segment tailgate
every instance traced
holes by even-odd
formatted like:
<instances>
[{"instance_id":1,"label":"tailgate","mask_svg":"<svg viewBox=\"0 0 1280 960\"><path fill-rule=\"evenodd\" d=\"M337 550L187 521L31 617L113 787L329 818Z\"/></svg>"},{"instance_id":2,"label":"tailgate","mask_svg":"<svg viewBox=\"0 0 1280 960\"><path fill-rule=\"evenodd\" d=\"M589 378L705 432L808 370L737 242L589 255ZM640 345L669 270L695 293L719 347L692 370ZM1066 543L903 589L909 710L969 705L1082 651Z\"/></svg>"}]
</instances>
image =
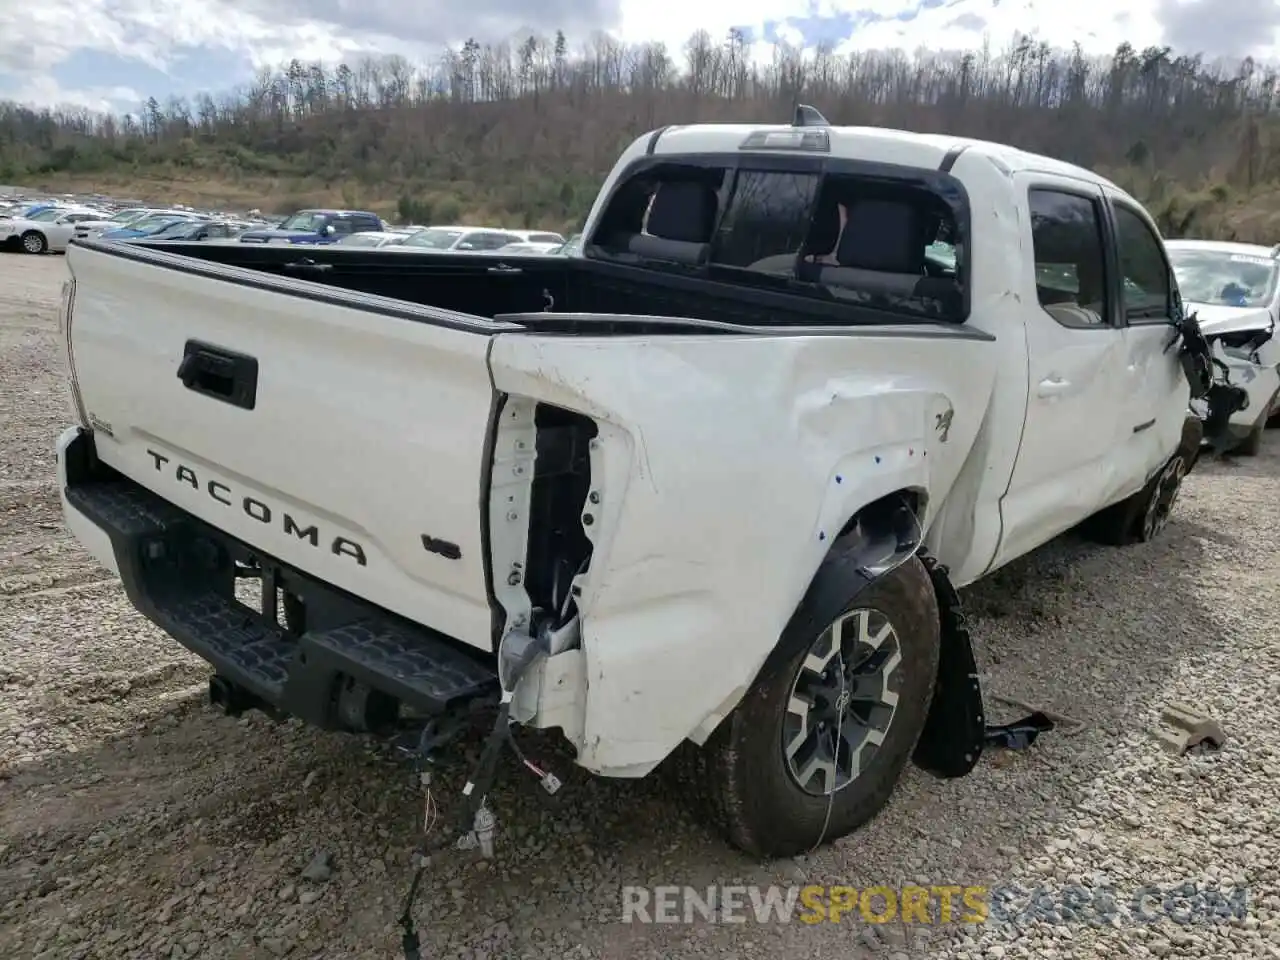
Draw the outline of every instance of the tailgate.
<instances>
[{"instance_id":1,"label":"tailgate","mask_svg":"<svg viewBox=\"0 0 1280 960\"><path fill-rule=\"evenodd\" d=\"M492 334L506 325L369 297L153 252L110 252L73 246L67 261L76 282L69 344L84 410L97 434L97 453L105 463L198 517L276 559L476 647L491 649L491 621L482 539L482 486L493 394L486 358Z\"/></svg>"}]
</instances>

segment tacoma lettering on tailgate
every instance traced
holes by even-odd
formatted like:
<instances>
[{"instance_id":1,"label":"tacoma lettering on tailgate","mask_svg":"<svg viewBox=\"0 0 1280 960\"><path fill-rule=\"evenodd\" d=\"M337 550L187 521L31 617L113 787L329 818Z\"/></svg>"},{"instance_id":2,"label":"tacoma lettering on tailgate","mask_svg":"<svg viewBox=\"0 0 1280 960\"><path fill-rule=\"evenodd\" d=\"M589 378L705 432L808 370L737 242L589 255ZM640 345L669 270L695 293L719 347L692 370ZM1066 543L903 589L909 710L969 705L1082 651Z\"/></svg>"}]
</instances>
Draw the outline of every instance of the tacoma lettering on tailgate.
<instances>
[{"instance_id":1,"label":"tacoma lettering on tailgate","mask_svg":"<svg viewBox=\"0 0 1280 960\"><path fill-rule=\"evenodd\" d=\"M303 527L287 512L274 510L270 505L252 496L237 496L228 484L215 480L201 481L193 468L174 461L169 457L148 448L147 453L152 459L157 472L170 473L177 482L189 485L194 490L203 490L210 498L227 507L238 507L249 517L266 525L280 524L284 532L317 547L320 543L320 531L314 523ZM362 566L367 565L367 557L361 545L345 537L335 536L328 547L333 554L350 557Z\"/></svg>"}]
</instances>

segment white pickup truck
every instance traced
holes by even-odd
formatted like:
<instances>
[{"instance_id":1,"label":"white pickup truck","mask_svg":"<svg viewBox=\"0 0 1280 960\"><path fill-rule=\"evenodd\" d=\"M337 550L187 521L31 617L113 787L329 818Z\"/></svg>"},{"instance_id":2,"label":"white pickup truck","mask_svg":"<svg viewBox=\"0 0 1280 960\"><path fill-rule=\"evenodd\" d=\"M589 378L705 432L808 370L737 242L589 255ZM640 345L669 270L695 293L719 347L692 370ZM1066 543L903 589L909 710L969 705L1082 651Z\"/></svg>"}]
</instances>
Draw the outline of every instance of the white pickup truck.
<instances>
[{"instance_id":1,"label":"white pickup truck","mask_svg":"<svg viewBox=\"0 0 1280 960\"><path fill-rule=\"evenodd\" d=\"M637 139L618 160L591 211L579 257L407 256L374 249L83 241L72 245L62 316L76 423L57 443L66 523L122 583L137 608L214 667L212 698L230 711L259 707L334 729L384 731L425 715L432 740L476 703L497 705L493 744L518 724L561 729L585 769L611 777L642 777L672 754L683 754L706 809L731 843L758 855L790 854L851 832L883 807L909 758L943 777L969 772L985 742L982 699L956 590L1081 523L1114 544L1148 540L1161 532L1201 439L1188 394L1206 390L1203 340L1185 319L1160 236L1142 207L1111 183L1077 167L990 143L869 128L838 128L802 107L794 124L665 127ZM261 578L261 609L236 601L237 579Z\"/></svg>"}]
</instances>

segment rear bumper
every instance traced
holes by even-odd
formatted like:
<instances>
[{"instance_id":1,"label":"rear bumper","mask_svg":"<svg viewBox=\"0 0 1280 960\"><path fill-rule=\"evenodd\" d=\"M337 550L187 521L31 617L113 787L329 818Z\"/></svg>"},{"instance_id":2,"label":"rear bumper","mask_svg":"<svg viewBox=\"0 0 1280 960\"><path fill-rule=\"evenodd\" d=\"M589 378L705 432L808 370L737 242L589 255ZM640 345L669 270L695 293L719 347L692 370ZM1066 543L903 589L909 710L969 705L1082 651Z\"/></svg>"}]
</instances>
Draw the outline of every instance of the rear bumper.
<instances>
[{"instance_id":1,"label":"rear bumper","mask_svg":"<svg viewBox=\"0 0 1280 960\"><path fill-rule=\"evenodd\" d=\"M103 565L119 575L131 602L141 613L264 705L328 729L370 730L369 717L402 704L424 714L442 714L497 689L497 678L490 661L441 635L320 582L224 534L98 461L92 433L76 426L63 433L58 442L58 469L65 522L79 540ZM255 563L263 572L263 607L257 611L235 600L236 567ZM301 598L307 624L300 634L278 622L278 590Z\"/></svg>"}]
</instances>

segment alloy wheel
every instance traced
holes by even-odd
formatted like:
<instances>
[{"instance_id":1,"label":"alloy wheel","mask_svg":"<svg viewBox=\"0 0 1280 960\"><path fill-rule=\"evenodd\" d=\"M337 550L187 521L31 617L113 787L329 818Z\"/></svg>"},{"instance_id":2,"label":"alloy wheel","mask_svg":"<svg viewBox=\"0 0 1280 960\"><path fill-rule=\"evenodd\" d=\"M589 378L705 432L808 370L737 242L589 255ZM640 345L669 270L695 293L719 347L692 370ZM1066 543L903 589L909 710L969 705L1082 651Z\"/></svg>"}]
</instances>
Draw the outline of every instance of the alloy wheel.
<instances>
[{"instance_id":1,"label":"alloy wheel","mask_svg":"<svg viewBox=\"0 0 1280 960\"><path fill-rule=\"evenodd\" d=\"M1161 533L1168 523L1177 500L1186 470L1184 457L1178 455L1167 465L1148 504L1143 523L1143 539L1150 541Z\"/></svg>"},{"instance_id":2,"label":"alloy wheel","mask_svg":"<svg viewBox=\"0 0 1280 960\"><path fill-rule=\"evenodd\" d=\"M782 748L790 776L801 790L817 796L831 795L856 780L878 751L896 715L901 676L898 670L902 657L898 634L888 617L877 609L857 608L844 613L818 636L799 668L792 685L782 726Z\"/></svg>"}]
</instances>

